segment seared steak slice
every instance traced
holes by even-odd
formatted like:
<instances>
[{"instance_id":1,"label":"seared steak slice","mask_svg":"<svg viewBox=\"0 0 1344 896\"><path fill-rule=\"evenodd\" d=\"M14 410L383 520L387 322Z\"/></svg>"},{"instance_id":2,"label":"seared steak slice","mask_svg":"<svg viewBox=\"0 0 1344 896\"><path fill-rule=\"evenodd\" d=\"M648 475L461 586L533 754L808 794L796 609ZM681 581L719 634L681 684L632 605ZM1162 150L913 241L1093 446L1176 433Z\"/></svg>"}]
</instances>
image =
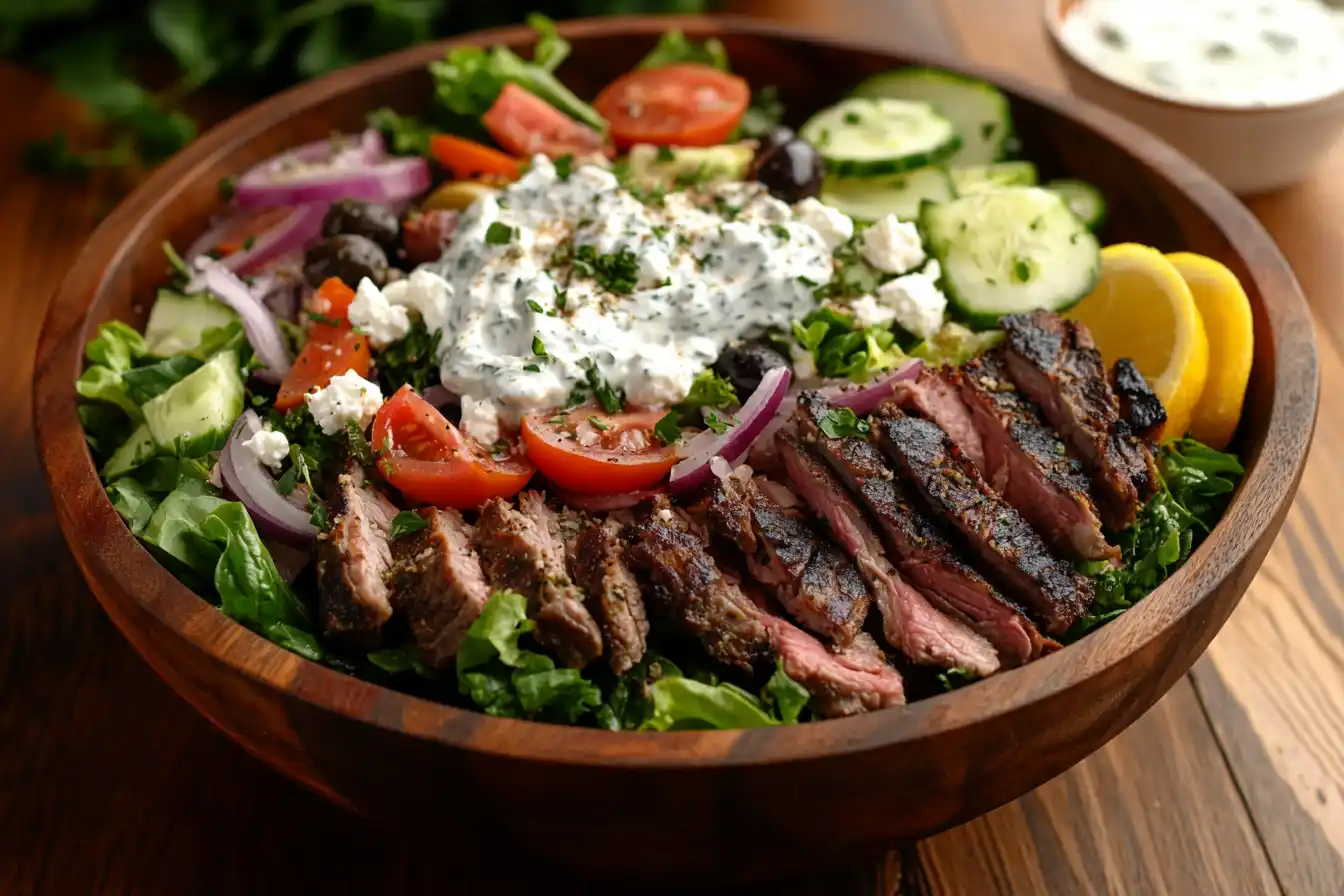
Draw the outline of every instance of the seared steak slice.
<instances>
[{"instance_id":1,"label":"seared steak slice","mask_svg":"<svg viewBox=\"0 0 1344 896\"><path fill-rule=\"evenodd\" d=\"M428 664L442 669L453 659L468 629L480 614L491 593L478 558L470 543L471 531L457 511L449 509L425 509L420 511L428 526L395 542L392 547L394 562L389 578L392 588L391 600L395 608L406 616L413 635Z\"/></svg>"},{"instance_id":2,"label":"seared steak slice","mask_svg":"<svg viewBox=\"0 0 1344 896\"><path fill-rule=\"evenodd\" d=\"M893 398L898 405L938 424L979 469L985 471L985 448L982 442L982 437L958 391L958 387L953 378L946 374L926 367L915 380L901 380L893 384Z\"/></svg>"},{"instance_id":3,"label":"seared steak slice","mask_svg":"<svg viewBox=\"0 0 1344 896\"><path fill-rule=\"evenodd\" d=\"M999 354L993 353L966 363L960 375L961 394L982 437L985 463L978 465L985 479L1037 529L1054 551L1062 555L1091 561L1104 560L1119 563L1120 551L1107 543L1102 531L1102 524L1090 494L1090 484L1078 460L1070 456L1061 438L1042 421L1037 408L1010 384Z\"/></svg>"},{"instance_id":4,"label":"seared steak slice","mask_svg":"<svg viewBox=\"0 0 1344 896\"><path fill-rule=\"evenodd\" d=\"M474 542L487 577L494 590L513 590L525 596L537 627L537 640L568 666L580 668L601 654L601 631L584 605L581 593L570 580L564 565L564 548L555 516L538 493L524 493L519 503L528 512L521 512L498 498L490 499L482 508L474 533Z\"/></svg>"},{"instance_id":5,"label":"seared steak slice","mask_svg":"<svg viewBox=\"0 0 1344 896\"><path fill-rule=\"evenodd\" d=\"M645 572L653 586L648 595L650 608L689 634L698 637L709 654L719 661L751 671L758 662L769 655L769 638L755 607L736 585L725 579L697 536L688 531L673 512L664 507L626 529L627 550L626 556L633 568Z\"/></svg>"},{"instance_id":6,"label":"seared steak slice","mask_svg":"<svg viewBox=\"0 0 1344 896\"><path fill-rule=\"evenodd\" d=\"M1128 427L1129 432L1151 444L1159 443L1167 418L1167 412L1146 379L1130 359L1121 357L1112 367L1112 383L1118 402L1120 421Z\"/></svg>"},{"instance_id":7,"label":"seared steak slice","mask_svg":"<svg viewBox=\"0 0 1344 896\"><path fill-rule=\"evenodd\" d=\"M844 646L852 641L866 619L870 596L853 563L801 516L784 509L752 481L731 476L715 481L708 503L708 516L718 533L738 546L758 580L775 587L774 594L789 613L805 627Z\"/></svg>"},{"instance_id":8,"label":"seared steak slice","mask_svg":"<svg viewBox=\"0 0 1344 896\"><path fill-rule=\"evenodd\" d=\"M393 614L384 577L393 563L388 536L389 527L396 510L379 492L363 485L363 473L355 468L338 476L335 490L327 505L331 528L317 540L316 569L319 586L319 610L325 635L354 646L367 647L378 644L380 628Z\"/></svg>"},{"instance_id":9,"label":"seared steak slice","mask_svg":"<svg viewBox=\"0 0 1344 896\"><path fill-rule=\"evenodd\" d=\"M791 433L777 436L777 451L793 483L813 510L827 520L832 535L854 560L882 611L886 641L916 663L968 669L983 677L998 670L1000 660L990 643L957 619L939 613L922 594L906 583L888 560L879 539L843 485L819 457Z\"/></svg>"},{"instance_id":10,"label":"seared steak slice","mask_svg":"<svg viewBox=\"0 0 1344 896\"><path fill-rule=\"evenodd\" d=\"M959 453L941 430L932 422L904 416L897 410L896 415L874 420L873 425L879 444L895 462L899 473L912 483L936 513L954 525L1002 584L1046 622L1046 632L1061 635L1082 615L1094 597L1091 581L1074 573L1070 565L1053 555L1025 519L986 484L972 463Z\"/></svg>"},{"instance_id":11,"label":"seared steak slice","mask_svg":"<svg viewBox=\"0 0 1344 896\"><path fill-rule=\"evenodd\" d=\"M1140 506L1156 491L1155 469L1150 452L1133 435L1117 432L1119 406L1092 338L1085 326L1044 310L1027 314L1006 316L1000 321L1007 335L1006 368L1018 388L1040 406L1047 421L1063 435L1092 476L1095 495L1105 524L1115 531L1132 526Z\"/></svg>"},{"instance_id":12,"label":"seared steak slice","mask_svg":"<svg viewBox=\"0 0 1344 896\"><path fill-rule=\"evenodd\" d=\"M781 617L758 608L759 618L768 631L771 644L781 660L785 672L810 693L809 707L825 717L841 717L903 704L905 700L903 681L898 671L888 664L870 635L860 632L853 643L839 652L833 652L814 637Z\"/></svg>"},{"instance_id":13,"label":"seared steak slice","mask_svg":"<svg viewBox=\"0 0 1344 896\"><path fill-rule=\"evenodd\" d=\"M625 548L619 537L621 526L617 521L609 520L587 523L577 537L573 570L576 583L585 591L589 612L598 622L606 641L611 669L619 675L634 666L644 655L649 627L643 598L636 578L626 564L624 556Z\"/></svg>"},{"instance_id":14,"label":"seared steak slice","mask_svg":"<svg viewBox=\"0 0 1344 896\"><path fill-rule=\"evenodd\" d=\"M830 407L820 393L803 393L797 415L800 431L868 511L902 576L939 609L963 621L994 645L1004 666L1017 666L1059 645L1043 637L1024 613L959 557L922 508L917 505L875 446L857 436L840 439L827 438L818 428L816 418Z\"/></svg>"}]
</instances>

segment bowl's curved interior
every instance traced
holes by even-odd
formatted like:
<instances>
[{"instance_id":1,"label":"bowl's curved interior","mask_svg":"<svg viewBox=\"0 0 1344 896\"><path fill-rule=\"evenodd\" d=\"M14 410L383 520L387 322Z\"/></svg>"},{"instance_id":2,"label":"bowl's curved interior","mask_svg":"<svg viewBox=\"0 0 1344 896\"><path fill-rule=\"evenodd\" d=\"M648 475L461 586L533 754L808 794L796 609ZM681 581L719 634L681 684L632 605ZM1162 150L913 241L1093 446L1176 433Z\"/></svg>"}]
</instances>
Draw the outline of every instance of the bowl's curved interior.
<instances>
[{"instance_id":1,"label":"bowl's curved interior","mask_svg":"<svg viewBox=\"0 0 1344 896\"><path fill-rule=\"evenodd\" d=\"M1166 250L1188 249L1222 260L1241 278L1254 302L1257 341L1255 367L1238 444L1250 471L1226 518L1186 567L1133 611L1067 650L960 691L895 710L786 729L646 735L569 729L488 717L402 695L301 660L244 631L178 583L139 546L107 501L82 439L72 385L80 370L82 347L98 324L116 317L142 323L147 300L167 272L160 246L165 239L182 246L198 235L217 205L217 182L288 146L363 126L365 112L384 104L414 112L431 98L424 63L442 55L443 45L422 47L337 73L266 101L212 131L157 172L99 227L51 307L38 355L35 406L43 460L65 533L87 578L107 606L121 594L179 638L262 686L360 723L488 755L570 766L693 767L794 761L859 752L979 725L1100 678L1174 629L1230 579L1236 594L1198 617L1216 629L1255 570L1296 486L1313 425L1316 399L1316 367L1309 315L1290 271L1267 235L1235 199L1164 144L1102 111L1019 84L1009 84L1021 142L1046 177L1072 174L1096 182L1111 202L1106 242L1132 239ZM755 85L776 84L793 120L833 100L862 76L900 64L925 60L735 20L687 18L674 23L693 37L720 36L735 68ZM564 25L575 51L560 73L579 95L588 96L639 59L669 22L656 20L604 20ZM1164 648L1141 699L1145 708L1177 679L1213 634L1200 630L1181 651ZM509 29L472 37L472 43L530 44L526 31ZM1108 738L1137 714L1137 710L1104 727ZM139 624L123 613L112 612L124 631Z\"/></svg>"}]
</instances>

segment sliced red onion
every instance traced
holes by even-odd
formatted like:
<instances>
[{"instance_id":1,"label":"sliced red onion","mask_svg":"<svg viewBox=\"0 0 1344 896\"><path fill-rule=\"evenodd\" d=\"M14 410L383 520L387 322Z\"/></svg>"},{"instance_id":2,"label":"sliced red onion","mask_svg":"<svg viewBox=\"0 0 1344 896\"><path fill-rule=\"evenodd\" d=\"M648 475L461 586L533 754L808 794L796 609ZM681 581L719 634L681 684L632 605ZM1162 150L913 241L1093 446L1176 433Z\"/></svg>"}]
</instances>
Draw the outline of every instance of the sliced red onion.
<instances>
[{"instance_id":1,"label":"sliced red onion","mask_svg":"<svg viewBox=\"0 0 1344 896\"><path fill-rule=\"evenodd\" d=\"M669 480L669 488L676 493L690 491L705 483L712 476L711 459L722 458L736 463L746 456L752 444L770 422L788 390L791 374L787 367L778 367L767 372L758 387L747 400L737 415L737 423L722 434L711 434L713 438L705 439L703 433L686 446L690 453L673 467Z\"/></svg>"},{"instance_id":2,"label":"sliced red onion","mask_svg":"<svg viewBox=\"0 0 1344 896\"><path fill-rule=\"evenodd\" d=\"M923 359L914 358L907 361L893 370L883 373L870 382L856 389L840 391L833 394L829 402L835 407L851 409L857 416L865 416L871 413L884 401L893 395L892 384L898 381L917 378L924 367Z\"/></svg>"},{"instance_id":3,"label":"sliced red onion","mask_svg":"<svg viewBox=\"0 0 1344 896\"><path fill-rule=\"evenodd\" d=\"M263 429L262 421L255 411L248 408L238 420L220 456L219 467L225 491L245 506L260 534L299 548L311 545L318 533L307 510L296 506L280 493L270 472L251 450L244 448L241 444Z\"/></svg>"},{"instance_id":4,"label":"sliced red onion","mask_svg":"<svg viewBox=\"0 0 1344 896\"><path fill-rule=\"evenodd\" d=\"M284 341L274 317L261 300L233 273L218 263L207 259L196 263L200 272L186 288L187 293L207 291L234 310L241 318L245 334L256 356L265 366L252 374L265 382L279 383L292 366Z\"/></svg>"},{"instance_id":5,"label":"sliced red onion","mask_svg":"<svg viewBox=\"0 0 1344 896\"><path fill-rule=\"evenodd\" d=\"M311 203L329 204L340 199L355 199L378 202L396 202L416 195L429 188L431 177L427 160L417 157L387 158L381 136L375 131L366 131L358 139L348 138L338 147L331 141L318 141L276 156L250 169L236 183L235 202L240 207L301 205Z\"/></svg>"},{"instance_id":6,"label":"sliced red onion","mask_svg":"<svg viewBox=\"0 0 1344 896\"><path fill-rule=\"evenodd\" d=\"M570 492L557 489L553 493L558 501L565 506L589 512L606 512L631 508L643 501L660 494L662 490L650 490L604 495L594 495Z\"/></svg>"},{"instance_id":7,"label":"sliced red onion","mask_svg":"<svg viewBox=\"0 0 1344 896\"><path fill-rule=\"evenodd\" d=\"M253 273L269 262L291 251L301 253L312 240L320 234L323 219L327 210L327 204L297 206L285 219L262 233L254 235L250 247L228 255L218 261L223 267L240 275ZM246 230L246 225L239 222L240 217L252 218L253 212L243 212L228 217L208 231L191 246L185 257L189 260L208 255L230 236Z\"/></svg>"}]
</instances>

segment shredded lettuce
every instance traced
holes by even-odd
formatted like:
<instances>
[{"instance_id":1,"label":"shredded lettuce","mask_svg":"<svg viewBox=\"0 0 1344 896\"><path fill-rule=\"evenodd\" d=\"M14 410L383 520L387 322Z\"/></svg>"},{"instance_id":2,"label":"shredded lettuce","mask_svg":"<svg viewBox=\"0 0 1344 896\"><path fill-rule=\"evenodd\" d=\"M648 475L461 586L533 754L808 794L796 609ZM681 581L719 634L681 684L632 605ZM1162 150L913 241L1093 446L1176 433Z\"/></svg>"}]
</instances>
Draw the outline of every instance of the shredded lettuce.
<instances>
[{"instance_id":1,"label":"shredded lettuce","mask_svg":"<svg viewBox=\"0 0 1344 896\"><path fill-rule=\"evenodd\" d=\"M692 383L686 398L674 407L681 425L702 424L702 409L718 410L737 404L739 400L731 383L711 370L707 369L698 374Z\"/></svg>"},{"instance_id":2,"label":"shredded lettuce","mask_svg":"<svg viewBox=\"0 0 1344 896\"><path fill-rule=\"evenodd\" d=\"M697 64L710 66L725 72L730 70L727 52L720 40L712 38L700 43L689 40L681 30L672 30L662 34L657 45L636 67L636 69L648 69L680 64Z\"/></svg>"},{"instance_id":3,"label":"shredded lettuce","mask_svg":"<svg viewBox=\"0 0 1344 896\"><path fill-rule=\"evenodd\" d=\"M110 321L99 326L98 333L86 346L85 354L90 364L104 367L116 374L129 369L136 362L148 355L142 335L124 322L118 321Z\"/></svg>"},{"instance_id":4,"label":"shredded lettuce","mask_svg":"<svg viewBox=\"0 0 1344 896\"><path fill-rule=\"evenodd\" d=\"M851 317L827 306L821 306L793 325L793 334L798 344L812 355L818 373L825 378L843 377L859 383L865 382L876 373L893 368L906 359L891 329L880 327L856 328Z\"/></svg>"},{"instance_id":5,"label":"shredded lettuce","mask_svg":"<svg viewBox=\"0 0 1344 896\"><path fill-rule=\"evenodd\" d=\"M920 358L933 365L958 366L988 351L1004 339L1004 334L1002 330L974 331L956 322L947 322L932 337L920 343L910 350L910 356Z\"/></svg>"},{"instance_id":6,"label":"shredded lettuce","mask_svg":"<svg viewBox=\"0 0 1344 896\"><path fill-rule=\"evenodd\" d=\"M712 670L704 669L686 674L676 664L651 650L636 666L618 678L604 702L595 713L598 725L613 730L657 730L728 729L797 723L810 697L805 688L786 674L780 663L758 697L732 683L718 681Z\"/></svg>"}]
</instances>

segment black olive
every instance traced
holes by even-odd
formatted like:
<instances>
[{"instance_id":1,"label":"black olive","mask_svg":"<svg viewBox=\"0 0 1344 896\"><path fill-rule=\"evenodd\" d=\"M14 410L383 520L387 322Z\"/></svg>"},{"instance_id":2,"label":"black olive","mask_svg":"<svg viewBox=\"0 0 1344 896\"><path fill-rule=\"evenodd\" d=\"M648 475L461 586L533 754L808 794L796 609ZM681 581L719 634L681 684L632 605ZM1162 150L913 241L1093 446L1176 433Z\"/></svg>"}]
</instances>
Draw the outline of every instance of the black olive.
<instances>
[{"instance_id":1,"label":"black olive","mask_svg":"<svg viewBox=\"0 0 1344 896\"><path fill-rule=\"evenodd\" d=\"M763 157L758 157L752 173L755 179L764 185L773 196L783 201L791 203L818 195L825 172L823 160L815 148L802 139L794 138L783 143Z\"/></svg>"},{"instance_id":2,"label":"black olive","mask_svg":"<svg viewBox=\"0 0 1344 896\"><path fill-rule=\"evenodd\" d=\"M304 277L311 287L318 288L327 278L336 277L352 288L356 287L362 278L369 277L379 288L386 282L389 268L387 255L379 245L366 237L352 234L343 234L329 237L314 245L307 251L304 261Z\"/></svg>"},{"instance_id":3,"label":"black olive","mask_svg":"<svg viewBox=\"0 0 1344 896\"><path fill-rule=\"evenodd\" d=\"M345 199L332 204L323 221L322 234L328 237L346 234L361 236L371 240L383 248L384 252L390 255L395 253L400 244L401 230L398 216L385 206Z\"/></svg>"},{"instance_id":4,"label":"black olive","mask_svg":"<svg viewBox=\"0 0 1344 896\"><path fill-rule=\"evenodd\" d=\"M714 372L731 383L739 399L744 402L759 386L763 377L769 370L780 367L791 367L789 360L775 349L763 343L746 343L728 347L720 354L713 367Z\"/></svg>"},{"instance_id":5,"label":"black olive","mask_svg":"<svg viewBox=\"0 0 1344 896\"><path fill-rule=\"evenodd\" d=\"M778 126L760 137L753 164L758 164L767 156L780 146L796 138L796 133L791 129L785 126Z\"/></svg>"}]
</instances>

